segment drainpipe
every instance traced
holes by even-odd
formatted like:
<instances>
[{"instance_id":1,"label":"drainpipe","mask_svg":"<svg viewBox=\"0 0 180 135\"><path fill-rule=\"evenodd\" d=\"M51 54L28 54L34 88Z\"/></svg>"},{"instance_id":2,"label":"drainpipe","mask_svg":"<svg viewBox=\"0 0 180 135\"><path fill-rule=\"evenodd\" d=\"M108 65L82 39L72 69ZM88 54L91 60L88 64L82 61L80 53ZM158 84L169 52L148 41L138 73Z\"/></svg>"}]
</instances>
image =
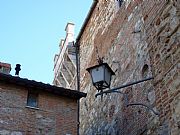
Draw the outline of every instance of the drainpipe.
<instances>
[{"instance_id":1,"label":"drainpipe","mask_svg":"<svg viewBox=\"0 0 180 135\"><path fill-rule=\"evenodd\" d=\"M78 92L79 90L80 92L80 64L79 49L79 44L77 43L75 43L76 53L76 69L77 83L77 88L76 86ZM80 133L79 129L80 127L79 112L80 114L80 101L79 100L77 101L78 107L77 120L78 120L77 131L77 135L81 134Z\"/></svg>"},{"instance_id":2,"label":"drainpipe","mask_svg":"<svg viewBox=\"0 0 180 135\"><path fill-rule=\"evenodd\" d=\"M80 46L79 42L84 31L91 17L91 15L92 15L95 8L98 2L98 0L93 0L93 2L88 13L88 14L85 19L78 35L76 39L75 48L76 46L76 63L77 79L77 90L80 91L80 59L79 52ZM78 116L77 114L78 120L77 135L81 134L80 133L79 129L80 127L79 115L80 111L80 102L78 99Z\"/></svg>"}]
</instances>

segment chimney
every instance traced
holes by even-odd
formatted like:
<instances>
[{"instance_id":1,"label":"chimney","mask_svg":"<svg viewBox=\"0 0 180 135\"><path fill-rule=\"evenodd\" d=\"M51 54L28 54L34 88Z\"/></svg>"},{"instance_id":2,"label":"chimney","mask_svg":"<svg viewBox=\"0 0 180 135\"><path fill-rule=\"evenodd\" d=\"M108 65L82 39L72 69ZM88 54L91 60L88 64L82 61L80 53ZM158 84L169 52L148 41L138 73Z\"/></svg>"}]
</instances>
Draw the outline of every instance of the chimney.
<instances>
[{"instance_id":1,"label":"chimney","mask_svg":"<svg viewBox=\"0 0 180 135\"><path fill-rule=\"evenodd\" d=\"M74 24L69 22L68 22L65 28L66 33L69 34L73 34L74 36Z\"/></svg>"},{"instance_id":2,"label":"chimney","mask_svg":"<svg viewBox=\"0 0 180 135\"><path fill-rule=\"evenodd\" d=\"M68 43L69 45L69 43L74 41L74 29L75 25L72 23L67 23L65 30L66 32L66 43Z\"/></svg>"},{"instance_id":3,"label":"chimney","mask_svg":"<svg viewBox=\"0 0 180 135\"><path fill-rule=\"evenodd\" d=\"M19 71L22 69L20 67L22 66L20 64L16 64L15 70L15 72L16 70L15 75L19 76Z\"/></svg>"},{"instance_id":4,"label":"chimney","mask_svg":"<svg viewBox=\"0 0 180 135\"><path fill-rule=\"evenodd\" d=\"M0 73L9 74L10 74L11 68L11 64L7 63L4 63L0 62Z\"/></svg>"}]
</instances>

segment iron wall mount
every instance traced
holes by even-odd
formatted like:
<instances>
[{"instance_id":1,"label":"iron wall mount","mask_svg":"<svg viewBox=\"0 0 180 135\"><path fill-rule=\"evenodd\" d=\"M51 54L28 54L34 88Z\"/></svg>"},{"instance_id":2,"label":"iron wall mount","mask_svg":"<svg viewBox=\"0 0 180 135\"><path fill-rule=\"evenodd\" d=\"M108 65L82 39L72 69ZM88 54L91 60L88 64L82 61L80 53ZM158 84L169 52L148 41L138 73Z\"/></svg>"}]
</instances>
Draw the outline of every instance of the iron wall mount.
<instances>
[{"instance_id":1,"label":"iron wall mount","mask_svg":"<svg viewBox=\"0 0 180 135\"><path fill-rule=\"evenodd\" d=\"M131 82L126 84L119 87L114 88L109 90L103 91L100 92L95 95L95 97L100 96L100 95L103 96L103 94L114 93L118 93L123 95L125 100L125 103L126 107L133 106L141 106L145 107L150 110L156 115L160 115L160 114L159 112L154 110L152 106L141 103L129 103L128 99L128 95L127 94L122 92L123 91L119 91L120 89L130 86L140 83L150 80L155 79L152 77L150 77L148 78L134 82Z\"/></svg>"}]
</instances>

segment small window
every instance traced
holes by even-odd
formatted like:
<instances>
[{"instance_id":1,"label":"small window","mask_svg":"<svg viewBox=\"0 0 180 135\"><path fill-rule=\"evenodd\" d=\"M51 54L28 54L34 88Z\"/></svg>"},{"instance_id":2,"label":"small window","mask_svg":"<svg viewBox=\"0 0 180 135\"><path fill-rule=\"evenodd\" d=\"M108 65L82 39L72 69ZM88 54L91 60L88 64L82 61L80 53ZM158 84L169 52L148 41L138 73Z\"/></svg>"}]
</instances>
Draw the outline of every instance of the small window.
<instances>
[{"instance_id":1,"label":"small window","mask_svg":"<svg viewBox=\"0 0 180 135\"><path fill-rule=\"evenodd\" d=\"M37 108L38 106L38 94L37 93L29 92L28 93L27 102L27 106L30 107L32 107Z\"/></svg>"},{"instance_id":2,"label":"small window","mask_svg":"<svg viewBox=\"0 0 180 135\"><path fill-rule=\"evenodd\" d=\"M121 6L123 2L123 0L116 0L119 8L120 6L121 8Z\"/></svg>"},{"instance_id":3,"label":"small window","mask_svg":"<svg viewBox=\"0 0 180 135\"><path fill-rule=\"evenodd\" d=\"M148 77L149 67L147 64L145 64L142 69L142 77L144 78Z\"/></svg>"}]
</instances>

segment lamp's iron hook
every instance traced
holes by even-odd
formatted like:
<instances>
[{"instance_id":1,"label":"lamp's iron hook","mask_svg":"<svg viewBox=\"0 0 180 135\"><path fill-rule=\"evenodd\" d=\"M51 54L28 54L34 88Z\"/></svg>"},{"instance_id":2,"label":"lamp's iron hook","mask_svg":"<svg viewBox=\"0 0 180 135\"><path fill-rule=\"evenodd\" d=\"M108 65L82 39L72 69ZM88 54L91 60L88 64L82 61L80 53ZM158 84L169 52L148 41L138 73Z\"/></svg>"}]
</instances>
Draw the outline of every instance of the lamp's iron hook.
<instances>
[{"instance_id":1,"label":"lamp's iron hook","mask_svg":"<svg viewBox=\"0 0 180 135\"><path fill-rule=\"evenodd\" d=\"M97 60L99 64L102 64L103 62L104 57L100 57L99 54L97 46L96 47L96 52Z\"/></svg>"}]
</instances>

